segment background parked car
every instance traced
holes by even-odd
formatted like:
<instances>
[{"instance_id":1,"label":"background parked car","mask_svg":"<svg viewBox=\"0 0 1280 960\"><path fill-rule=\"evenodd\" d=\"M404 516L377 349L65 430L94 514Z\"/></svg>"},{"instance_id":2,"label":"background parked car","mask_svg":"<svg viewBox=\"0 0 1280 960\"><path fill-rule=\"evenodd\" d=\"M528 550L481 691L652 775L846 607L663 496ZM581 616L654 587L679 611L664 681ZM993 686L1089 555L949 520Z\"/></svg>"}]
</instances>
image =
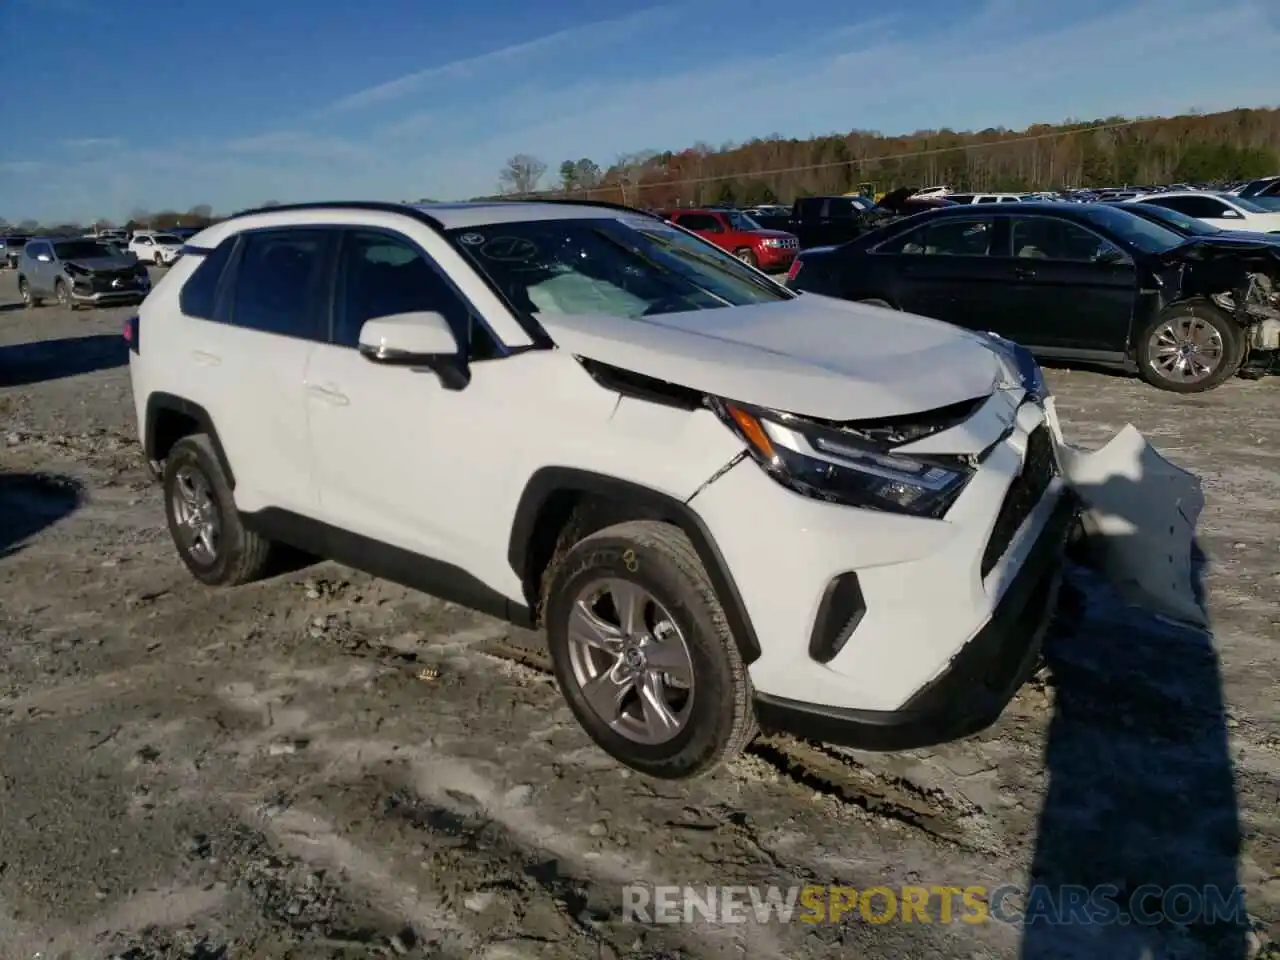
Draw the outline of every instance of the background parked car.
<instances>
[{"instance_id":1,"label":"background parked car","mask_svg":"<svg viewBox=\"0 0 1280 960\"><path fill-rule=\"evenodd\" d=\"M717 208L669 211L663 214L664 218L701 236L747 263L767 271L779 271L789 268L799 249L797 238L790 233L764 228L751 217L740 211Z\"/></svg>"},{"instance_id":2,"label":"background parked car","mask_svg":"<svg viewBox=\"0 0 1280 960\"><path fill-rule=\"evenodd\" d=\"M22 250L29 238L21 235L0 236L0 266L16 269L21 257Z\"/></svg>"},{"instance_id":3,"label":"background parked car","mask_svg":"<svg viewBox=\"0 0 1280 960\"><path fill-rule=\"evenodd\" d=\"M145 233L135 235L128 248L140 261L153 263L157 265L170 265L180 257L184 240L169 233Z\"/></svg>"},{"instance_id":4,"label":"background parked car","mask_svg":"<svg viewBox=\"0 0 1280 960\"><path fill-rule=\"evenodd\" d=\"M1260 240L1280 244L1280 234L1263 234L1241 230L1225 230L1208 222L1163 206L1141 202L1125 203L1123 208L1127 211L1163 225L1186 237L1212 236L1222 238L1232 238L1250 241Z\"/></svg>"},{"instance_id":5,"label":"background parked car","mask_svg":"<svg viewBox=\"0 0 1280 960\"><path fill-rule=\"evenodd\" d=\"M979 331L992 331L1029 348L1040 357L1092 362L1134 370L1159 388L1195 393L1216 386L1238 371L1253 352L1256 362L1270 365L1280 347L1280 311L1275 292L1280 286L1280 246L1262 239L1190 238L1125 210L1122 205L1025 203L975 207L954 206L908 219L840 247L802 253L787 278L791 288L922 314Z\"/></svg>"},{"instance_id":6,"label":"background parked car","mask_svg":"<svg viewBox=\"0 0 1280 960\"><path fill-rule=\"evenodd\" d=\"M18 278L19 293L26 307L34 307L47 297L55 298L61 306L74 309L79 306L141 301L150 290L150 279L145 266L134 257L126 255L97 240L82 239L34 238L24 247Z\"/></svg>"},{"instance_id":7,"label":"background parked car","mask_svg":"<svg viewBox=\"0 0 1280 960\"><path fill-rule=\"evenodd\" d=\"M1262 197L1246 198L1229 194L1201 191L1184 191L1140 195L1127 202L1141 202L1174 210L1196 218L1223 229L1253 231L1264 233L1280 233L1280 198Z\"/></svg>"}]
</instances>

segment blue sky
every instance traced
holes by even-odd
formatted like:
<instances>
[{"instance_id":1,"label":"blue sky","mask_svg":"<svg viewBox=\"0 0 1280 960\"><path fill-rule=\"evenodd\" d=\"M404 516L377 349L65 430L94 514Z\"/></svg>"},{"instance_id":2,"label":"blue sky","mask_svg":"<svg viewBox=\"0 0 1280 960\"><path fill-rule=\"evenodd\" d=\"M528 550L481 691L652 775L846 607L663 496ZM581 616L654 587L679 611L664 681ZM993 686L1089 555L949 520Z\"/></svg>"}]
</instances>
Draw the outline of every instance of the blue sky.
<instances>
[{"instance_id":1,"label":"blue sky","mask_svg":"<svg viewBox=\"0 0 1280 960\"><path fill-rule=\"evenodd\" d=\"M9 220L120 219L136 208L185 210L202 202L224 211L268 200L454 198L492 192L505 158L520 151L539 155L553 172L562 159L589 156L605 167L622 153L778 135L799 136L857 128L896 133L941 126L963 129L1122 114L1162 114L1280 103L1280 3L1271 0L910 0L868 5L836 0L678 0L674 3L490 0L447 3L422 0L170 0L158 5L95 0L0 0L8 92L0 154L0 215Z\"/></svg>"}]
</instances>

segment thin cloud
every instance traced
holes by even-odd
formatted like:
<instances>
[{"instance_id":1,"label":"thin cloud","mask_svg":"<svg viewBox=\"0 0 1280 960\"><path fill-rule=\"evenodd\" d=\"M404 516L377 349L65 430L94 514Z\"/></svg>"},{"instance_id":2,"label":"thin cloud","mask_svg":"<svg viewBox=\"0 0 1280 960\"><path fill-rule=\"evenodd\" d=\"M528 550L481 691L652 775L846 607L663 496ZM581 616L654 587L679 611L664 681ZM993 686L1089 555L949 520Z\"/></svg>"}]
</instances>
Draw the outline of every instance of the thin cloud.
<instances>
[{"instance_id":1,"label":"thin cloud","mask_svg":"<svg viewBox=\"0 0 1280 960\"><path fill-rule=\"evenodd\" d=\"M282 155L324 160L357 160L369 156L368 149L341 139L315 136L304 131L282 130L233 140L224 145L225 150L234 154L265 155Z\"/></svg>"},{"instance_id":2,"label":"thin cloud","mask_svg":"<svg viewBox=\"0 0 1280 960\"><path fill-rule=\"evenodd\" d=\"M18 175L38 173L44 169L46 165L38 161L26 160L9 160L7 161L0 161L0 173Z\"/></svg>"},{"instance_id":3,"label":"thin cloud","mask_svg":"<svg viewBox=\"0 0 1280 960\"><path fill-rule=\"evenodd\" d=\"M62 140L63 146L72 149L101 149L121 146L123 142L120 138L112 137L86 137Z\"/></svg>"},{"instance_id":4,"label":"thin cloud","mask_svg":"<svg viewBox=\"0 0 1280 960\"><path fill-rule=\"evenodd\" d=\"M559 50L570 44L608 42L615 39L628 39L635 31L647 28L674 17L677 8L673 5L648 8L629 15L573 27L474 56L427 68L353 93L330 104L322 110L323 114L340 113L394 100L420 90L436 81L463 79L484 68L507 65L522 59Z\"/></svg>"}]
</instances>

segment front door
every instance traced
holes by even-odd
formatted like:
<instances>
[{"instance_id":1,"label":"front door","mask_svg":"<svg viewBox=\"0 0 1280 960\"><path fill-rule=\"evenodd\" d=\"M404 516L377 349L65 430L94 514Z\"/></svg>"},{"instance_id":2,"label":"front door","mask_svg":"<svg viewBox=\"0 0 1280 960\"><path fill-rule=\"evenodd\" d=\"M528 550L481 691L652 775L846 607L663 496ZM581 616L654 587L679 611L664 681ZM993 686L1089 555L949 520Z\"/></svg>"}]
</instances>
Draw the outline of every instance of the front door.
<instances>
[{"instance_id":1,"label":"front door","mask_svg":"<svg viewBox=\"0 0 1280 960\"><path fill-rule=\"evenodd\" d=\"M1019 216L1011 220L1012 268L1008 279L1015 306L1010 319L1011 338L1029 347L1054 352L1097 354L1099 359L1112 359L1126 350L1138 293L1137 273L1132 259L1112 242L1074 222L1047 215Z\"/></svg>"}]
</instances>

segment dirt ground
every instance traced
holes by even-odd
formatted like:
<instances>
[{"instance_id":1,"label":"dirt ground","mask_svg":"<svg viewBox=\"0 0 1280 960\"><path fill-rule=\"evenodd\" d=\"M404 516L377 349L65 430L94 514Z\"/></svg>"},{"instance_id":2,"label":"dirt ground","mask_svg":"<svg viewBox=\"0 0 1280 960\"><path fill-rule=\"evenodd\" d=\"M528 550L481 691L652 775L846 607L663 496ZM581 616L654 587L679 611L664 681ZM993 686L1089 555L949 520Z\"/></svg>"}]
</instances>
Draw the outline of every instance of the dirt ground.
<instances>
[{"instance_id":1,"label":"dirt ground","mask_svg":"<svg viewBox=\"0 0 1280 960\"><path fill-rule=\"evenodd\" d=\"M633 957L1248 957L1273 954L1280 912L1280 605L1280 383L1235 381L1204 397L1173 398L1120 375L1050 370L1070 440L1094 447L1131 421L1169 457L1203 477L1208 503L1201 521L1211 632L1168 627L1122 603L1089 570L1077 569L1040 678L1026 686L995 727L966 742L898 755L870 755L777 739L761 742L722 774L690 784L652 783L610 762L576 727L547 672L534 636L328 562L230 592L204 589L187 576L167 538L160 493L143 472L119 327L129 310L21 310L11 271L0 275L0 958ZM1034 879L1040 891L1111 883L1125 896L1143 884L1246 890L1248 917L1243 924L1041 923L869 922L854 911L840 923L638 924L622 916L621 885L632 881L686 885L1013 886L1026 890Z\"/></svg>"}]
</instances>

